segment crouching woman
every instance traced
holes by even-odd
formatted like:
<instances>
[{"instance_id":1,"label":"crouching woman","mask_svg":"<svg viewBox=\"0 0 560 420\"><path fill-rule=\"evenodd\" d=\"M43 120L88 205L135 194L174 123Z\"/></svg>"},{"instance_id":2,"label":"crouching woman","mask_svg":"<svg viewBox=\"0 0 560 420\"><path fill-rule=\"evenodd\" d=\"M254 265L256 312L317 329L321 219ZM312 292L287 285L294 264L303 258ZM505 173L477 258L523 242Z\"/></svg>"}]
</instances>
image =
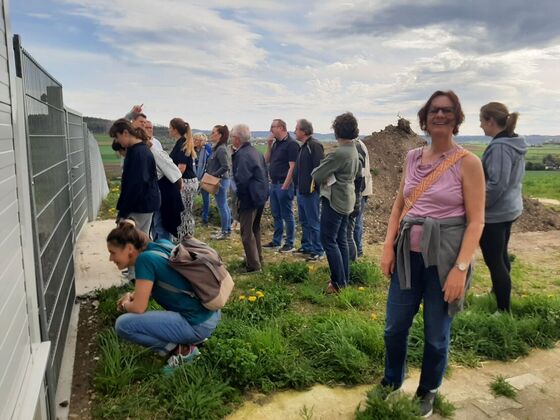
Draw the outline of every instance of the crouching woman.
<instances>
[{"instance_id":1,"label":"crouching woman","mask_svg":"<svg viewBox=\"0 0 560 420\"><path fill-rule=\"evenodd\" d=\"M167 260L173 245L169 240L161 239L150 243L146 234L136 228L134 220L125 218L107 236L107 245L111 260L121 269L134 266L136 273L135 290L131 293L126 293L117 302L118 309L125 313L118 318L115 325L117 335L126 340L147 347L163 356L169 356L166 369L172 369L181 364L190 362L200 354L197 344L201 343L211 335L219 322L221 315L220 311L211 311L202 306L199 300L179 291L172 291L168 289L193 292L192 288L182 275L169 266ZM146 311L151 296L164 310Z\"/></svg>"}]
</instances>

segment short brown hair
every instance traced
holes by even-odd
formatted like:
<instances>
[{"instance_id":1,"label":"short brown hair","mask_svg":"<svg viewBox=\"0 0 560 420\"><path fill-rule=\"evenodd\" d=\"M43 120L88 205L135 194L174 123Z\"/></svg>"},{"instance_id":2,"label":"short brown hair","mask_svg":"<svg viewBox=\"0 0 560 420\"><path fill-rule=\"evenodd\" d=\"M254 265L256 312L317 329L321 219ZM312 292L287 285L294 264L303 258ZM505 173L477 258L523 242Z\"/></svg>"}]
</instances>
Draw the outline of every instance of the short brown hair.
<instances>
[{"instance_id":1,"label":"short brown hair","mask_svg":"<svg viewBox=\"0 0 560 420\"><path fill-rule=\"evenodd\" d=\"M441 96L445 96L450 99L453 104L454 111L455 117L455 126L453 130L453 134L458 134L460 126L464 120L464 114L458 97L452 90L444 91L438 90L432 94L428 100L424 105L418 112L419 123L420 127L423 131L427 132L427 121L429 109L434 98Z\"/></svg>"},{"instance_id":2,"label":"short brown hair","mask_svg":"<svg viewBox=\"0 0 560 420\"><path fill-rule=\"evenodd\" d=\"M359 134L358 123L354 116L350 111L345 113L337 116L333 122L332 127L334 131L335 137L338 139L344 139L351 140L357 138Z\"/></svg>"}]
</instances>

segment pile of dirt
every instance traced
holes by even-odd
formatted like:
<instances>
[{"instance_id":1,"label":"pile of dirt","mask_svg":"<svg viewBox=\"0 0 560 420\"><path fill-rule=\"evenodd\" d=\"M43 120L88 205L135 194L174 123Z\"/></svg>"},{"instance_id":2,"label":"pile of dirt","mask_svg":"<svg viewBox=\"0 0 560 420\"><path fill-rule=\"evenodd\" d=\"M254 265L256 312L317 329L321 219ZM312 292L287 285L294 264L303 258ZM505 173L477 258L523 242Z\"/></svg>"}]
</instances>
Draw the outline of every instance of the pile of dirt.
<instances>
[{"instance_id":1,"label":"pile of dirt","mask_svg":"<svg viewBox=\"0 0 560 420\"><path fill-rule=\"evenodd\" d=\"M364 142L368 149L373 180L373 196L369 198L364 217L364 232L366 239L369 243L382 242L385 236L387 224L393 203L398 189L402 174L404 160L408 151L426 144L425 140L411 130L409 122L403 119L399 119L397 126L389 125L382 130L364 138ZM547 208L535 200L524 198L524 206L525 210L523 214L513 227L513 231L517 232L538 231L546 231L560 229L560 213Z\"/></svg>"}]
</instances>

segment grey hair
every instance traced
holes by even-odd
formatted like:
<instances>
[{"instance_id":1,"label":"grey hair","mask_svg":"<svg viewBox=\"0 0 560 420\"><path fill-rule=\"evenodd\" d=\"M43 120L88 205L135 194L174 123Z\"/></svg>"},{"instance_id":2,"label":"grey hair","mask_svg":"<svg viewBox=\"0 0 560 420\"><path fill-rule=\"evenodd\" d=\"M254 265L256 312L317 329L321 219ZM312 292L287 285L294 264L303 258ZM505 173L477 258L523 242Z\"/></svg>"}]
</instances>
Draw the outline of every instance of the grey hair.
<instances>
[{"instance_id":1,"label":"grey hair","mask_svg":"<svg viewBox=\"0 0 560 420\"><path fill-rule=\"evenodd\" d=\"M241 142L246 142L250 141L251 137L251 132L249 126L245 124L237 124L232 127L231 132L231 136L235 136L239 138Z\"/></svg>"},{"instance_id":2,"label":"grey hair","mask_svg":"<svg viewBox=\"0 0 560 420\"><path fill-rule=\"evenodd\" d=\"M313 127L311 122L306 119L301 119L297 120L298 125L299 123L300 130L304 132L307 136L309 136L313 134Z\"/></svg>"},{"instance_id":3,"label":"grey hair","mask_svg":"<svg viewBox=\"0 0 560 420\"><path fill-rule=\"evenodd\" d=\"M287 129L287 127L286 122L281 119L274 119L273 122L276 122L282 129L286 131Z\"/></svg>"}]
</instances>

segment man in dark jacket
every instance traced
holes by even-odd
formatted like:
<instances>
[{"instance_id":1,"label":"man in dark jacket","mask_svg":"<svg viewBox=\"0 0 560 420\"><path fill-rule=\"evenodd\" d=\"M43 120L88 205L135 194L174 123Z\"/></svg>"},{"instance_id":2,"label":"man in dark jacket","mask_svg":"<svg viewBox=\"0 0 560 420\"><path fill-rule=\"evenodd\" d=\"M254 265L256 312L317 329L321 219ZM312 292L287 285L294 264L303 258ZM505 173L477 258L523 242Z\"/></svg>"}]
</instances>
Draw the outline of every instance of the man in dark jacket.
<instances>
[{"instance_id":1,"label":"man in dark jacket","mask_svg":"<svg viewBox=\"0 0 560 420\"><path fill-rule=\"evenodd\" d=\"M312 136L313 132L313 126L307 119L299 119L296 124L295 133L296 139L302 143L297 158L294 173L294 182L296 187L298 208L298 216L302 231L301 246L297 252L308 256L307 261L317 261L322 258L324 254L320 239L320 202L318 186L315 186L311 175L312 170L318 166L320 162L324 157L324 150L322 144Z\"/></svg>"},{"instance_id":2,"label":"man in dark jacket","mask_svg":"<svg viewBox=\"0 0 560 420\"><path fill-rule=\"evenodd\" d=\"M230 136L233 146L236 150L232 157L232 170L236 193L238 200L238 206L241 237L246 257L246 272L259 272L262 267L263 258L262 256L260 223L263 210L269 194L269 188L267 172L264 157L250 143L251 133L249 127L243 123L233 126Z\"/></svg>"}]
</instances>

